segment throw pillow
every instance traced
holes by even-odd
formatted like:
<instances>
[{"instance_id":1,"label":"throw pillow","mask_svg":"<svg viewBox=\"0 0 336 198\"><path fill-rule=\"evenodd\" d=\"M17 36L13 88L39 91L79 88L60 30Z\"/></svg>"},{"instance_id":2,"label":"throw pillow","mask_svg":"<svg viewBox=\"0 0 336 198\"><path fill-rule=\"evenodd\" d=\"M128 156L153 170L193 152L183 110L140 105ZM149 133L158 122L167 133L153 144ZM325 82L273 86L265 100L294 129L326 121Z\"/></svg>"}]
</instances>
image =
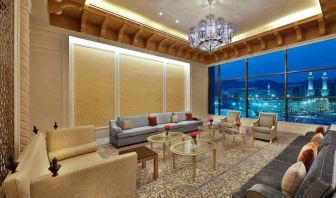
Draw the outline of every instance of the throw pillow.
<instances>
[{"instance_id":1,"label":"throw pillow","mask_svg":"<svg viewBox=\"0 0 336 198\"><path fill-rule=\"evenodd\" d=\"M190 121L194 120L193 119L192 113L188 112L190 113L186 113L186 120Z\"/></svg>"},{"instance_id":2,"label":"throw pillow","mask_svg":"<svg viewBox=\"0 0 336 198\"><path fill-rule=\"evenodd\" d=\"M315 134L322 133L322 135L325 135L325 131L323 126L318 126L315 130L314 134L315 132Z\"/></svg>"},{"instance_id":3,"label":"throw pillow","mask_svg":"<svg viewBox=\"0 0 336 198\"><path fill-rule=\"evenodd\" d=\"M322 133L317 133L319 134L316 134L312 137L311 142L315 142L317 146L318 147L321 143L324 137Z\"/></svg>"},{"instance_id":4,"label":"throw pillow","mask_svg":"<svg viewBox=\"0 0 336 198\"><path fill-rule=\"evenodd\" d=\"M124 130L133 128L132 127L132 121L130 120L123 120L122 123L122 127L120 127Z\"/></svg>"},{"instance_id":5,"label":"throw pillow","mask_svg":"<svg viewBox=\"0 0 336 198\"><path fill-rule=\"evenodd\" d=\"M311 142L303 146L303 147L300 152L298 157L297 161L301 161L303 162L305 166L307 171L308 171L310 167L317 155L317 146L315 142Z\"/></svg>"},{"instance_id":6,"label":"throw pillow","mask_svg":"<svg viewBox=\"0 0 336 198\"><path fill-rule=\"evenodd\" d=\"M177 123L178 121L178 116L176 115L172 115L171 120L172 123Z\"/></svg>"},{"instance_id":7,"label":"throw pillow","mask_svg":"<svg viewBox=\"0 0 336 198\"><path fill-rule=\"evenodd\" d=\"M281 186L282 190L282 193L287 196L292 197L295 195L296 191L300 185L307 173L305 166L302 161L299 161L289 167L288 169L285 173L283 177Z\"/></svg>"},{"instance_id":8,"label":"throw pillow","mask_svg":"<svg viewBox=\"0 0 336 198\"><path fill-rule=\"evenodd\" d=\"M157 126L157 117L155 116L149 116L148 119L150 127L151 126Z\"/></svg>"}]
</instances>

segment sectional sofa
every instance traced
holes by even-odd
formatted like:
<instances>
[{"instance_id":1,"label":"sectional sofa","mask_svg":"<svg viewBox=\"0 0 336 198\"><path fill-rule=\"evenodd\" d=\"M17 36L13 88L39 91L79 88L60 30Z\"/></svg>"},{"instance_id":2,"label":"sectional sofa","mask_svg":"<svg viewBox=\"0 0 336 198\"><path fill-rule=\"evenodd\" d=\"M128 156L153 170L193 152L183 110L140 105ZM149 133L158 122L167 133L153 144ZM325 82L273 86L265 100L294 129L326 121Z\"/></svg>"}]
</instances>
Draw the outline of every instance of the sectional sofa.
<instances>
[{"instance_id":1,"label":"sectional sofa","mask_svg":"<svg viewBox=\"0 0 336 198\"><path fill-rule=\"evenodd\" d=\"M232 196L234 198L264 198L268 197L277 198L284 198L288 196L282 194L281 186L282 178L289 167L297 161L297 158L301 149L305 144L309 143L313 135L313 132L309 132L304 136L299 136L295 139L276 157L246 183L234 192ZM318 149L318 154L302 182L296 192L294 198L305 198L334 197L336 196L335 192L336 164L335 152L336 140L336 131L328 129Z\"/></svg>"},{"instance_id":2,"label":"sectional sofa","mask_svg":"<svg viewBox=\"0 0 336 198\"><path fill-rule=\"evenodd\" d=\"M110 143L117 147L117 148L129 145L146 141L147 137L154 134L160 133L165 131L164 126L168 124L172 126L172 131L176 131L185 133L187 132L196 131L198 126L202 125L204 123L197 118L193 118L193 120L186 120L186 112L166 112L164 113L157 113L141 115L131 116L127 116L119 117L115 120L111 120L109 123L109 137ZM132 124L132 129L123 130L121 127L123 120L131 120ZM148 116L156 116L157 120L157 126L149 126ZM178 123L172 123L172 115L176 115Z\"/></svg>"}]
</instances>

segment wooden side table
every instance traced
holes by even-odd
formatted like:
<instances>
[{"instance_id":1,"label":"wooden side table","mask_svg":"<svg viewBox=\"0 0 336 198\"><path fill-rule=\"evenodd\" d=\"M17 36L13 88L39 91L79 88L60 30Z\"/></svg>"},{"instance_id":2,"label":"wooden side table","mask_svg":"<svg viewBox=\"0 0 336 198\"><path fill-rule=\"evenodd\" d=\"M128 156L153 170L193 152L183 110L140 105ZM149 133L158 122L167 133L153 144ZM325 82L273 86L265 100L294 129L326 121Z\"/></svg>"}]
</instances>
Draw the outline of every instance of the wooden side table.
<instances>
[{"instance_id":1,"label":"wooden side table","mask_svg":"<svg viewBox=\"0 0 336 198\"><path fill-rule=\"evenodd\" d=\"M142 168L145 168L146 166L146 162L150 160L154 160L153 165L154 170L153 174L153 178L156 179L158 178L158 154L152 150L144 146L140 146L142 147L138 147L119 151L119 155L128 153L132 152L136 152L137 154L137 162L142 164Z\"/></svg>"}]
</instances>

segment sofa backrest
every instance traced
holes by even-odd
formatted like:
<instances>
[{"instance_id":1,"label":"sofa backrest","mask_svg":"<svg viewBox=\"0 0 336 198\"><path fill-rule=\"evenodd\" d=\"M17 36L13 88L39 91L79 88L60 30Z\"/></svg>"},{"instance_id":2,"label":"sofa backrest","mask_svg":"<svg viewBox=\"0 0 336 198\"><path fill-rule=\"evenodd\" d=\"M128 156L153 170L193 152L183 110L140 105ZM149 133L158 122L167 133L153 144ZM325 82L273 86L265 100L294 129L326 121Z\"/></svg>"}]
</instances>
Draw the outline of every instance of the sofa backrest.
<instances>
[{"instance_id":1,"label":"sofa backrest","mask_svg":"<svg viewBox=\"0 0 336 198\"><path fill-rule=\"evenodd\" d=\"M336 158L335 159L335 154L336 147L332 145L329 145L322 148L313 162L307 174L295 194L295 198L311 198L320 197L322 198L331 196L335 189L336 166L335 162Z\"/></svg>"},{"instance_id":2,"label":"sofa backrest","mask_svg":"<svg viewBox=\"0 0 336 198\"><path fill-rule=\"evenodd\" d=\"M321 143L319 146L318 150L320 151L322 148L328 145L332 145L336 146L336 131L332 130L327 130Z\"/></svg>"},{"instance_id":3,"label":"sofa backrest","mask_svg":"<svg viewBox=\"0 0 336 198\"><path fill-rule=\"evenodd\" d=\"M9 174L6 178L4 184L5 191L6 197L11 198L30 198L30 180L45 175L49 175L48 166L49 168L49 163L47 155L45 135L38 133L32 137L30 142L21 154L18 160L19 164L17 168L17 172L13 174Z\"/></svg>"},{"instance_id":4,"label":"sofa backrest","mask_svg":"<svg viewBox=\"0 0 336 198\"><path fill-rule=\"evenodd\" d=\"M146 114L144 115L127 116L118 117L117 122L117 124L120 128L122 125L122 121L125 120L131 120L132 124L132 128L135 128L147 126L149 125L148 116L148 114Z\"/></svg>"},{"instance_id":5,"label":"sofa backrest","mask_svg":"<svg viewBox=\"0 0 336 198\"><path fill-rule=\"evenodd\" d=\"M178 122L185 121L186 121L186 113L184 112L175 112L172 114L177 115L178 121Z\"/></svg>"},{"instance_id":6,"label":"sofa backrest","mask_svg":"<svg viewBox=\"0 0 336 198\"><path fill-rule=\"evenodd\" d=\"M172 112L164 112L166 113L161 113L149 114L151 115L155 115L157 118L157 123L158 125L162 124L171 123Z\"/></svg>"},{"instance_id":7,"label":"sofa backrest","mask_svg":"<svg viewBox=\"0 0 336 198\"><path fill-rule=\"evenodd\" d=\"M97 149L95 137L95 130L93 124L88 126L84 126L71 128L65 128L54 130L47 130L47 148L49 160L50 162L54 157L61 160L96 151Z\"/></svg>"},{"instance_id":8,"label":"sofa backrest","mask_svg":"<svg viewBox=\"0 0 336 198\"><path fill-rule=\"evenodd\" d=\"M230 111L229 113L228 111L227 120L227 121L232 123L240 119L241 113L240 111Z\"/></svg>"},{"instance_id":9,"label":"sofa backrest","mask_svg":"<svg viewBox=\"0 0 336 198\"><path fill-rule=\"evenodd\" d=\"M276 113L264 113L260 112L259 115L259 122L260 126L267 126L265 127L275 126L277 122L277 120L278 114Z\"/></svg>"}]
</instances>

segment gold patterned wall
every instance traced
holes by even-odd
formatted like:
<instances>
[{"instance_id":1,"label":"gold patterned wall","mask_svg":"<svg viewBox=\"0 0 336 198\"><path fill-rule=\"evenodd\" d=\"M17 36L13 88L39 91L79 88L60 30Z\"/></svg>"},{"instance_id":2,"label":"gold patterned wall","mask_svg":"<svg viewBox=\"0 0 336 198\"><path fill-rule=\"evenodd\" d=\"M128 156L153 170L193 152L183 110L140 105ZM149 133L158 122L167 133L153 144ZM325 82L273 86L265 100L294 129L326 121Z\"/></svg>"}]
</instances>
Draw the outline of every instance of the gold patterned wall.
<instances>
[{"instance_id":1,"label":"gold patterned wall","mask_svg":"<svg viewBox=\"0 0 336 198\"><path fill-rule=\"evenodd\" d=\"M115 118L115 53L81 46L75 46L74 67L75 102L74 100L75 110L74 114L75 118L75 125L77 126L93 124L97 127L107 126L109 120Z\"/></svg>"},{"instance_id":2,"label":"gold patterned wall","mask_svg":"<svg viewBox=\"0 0 336 198\"><path fill-rule=\"evenodd\" d=\"M166 111L169 112L175 112L184 111L185 109L185 74L184 67L182 66L171 64L167 64L166 71Z\"/></svg>"},{"instance_id":3,"label":"gold patterned wall","mask_svg":"<svg viewBox=\"0 0 336 198\"><path fill-rule=\"evenodd\" d=\"M162 112L163 110L163 63L156 61L128 55L123 55L123 53L120 57L120 115L137 115L142 114Z\"/></svg>"},{"instance_id":4,"label":"gold patterned wall","mask_svg":"<svg viewBox=\"0 0 336 198\"><path fill-rule=\"evenodd\" d=\"M14 156L14 0L0 0L0 67L0 133L0 185L3 182L8 172L5 168L5 164L9 156Z\"/></svg>"}]
</instances>

